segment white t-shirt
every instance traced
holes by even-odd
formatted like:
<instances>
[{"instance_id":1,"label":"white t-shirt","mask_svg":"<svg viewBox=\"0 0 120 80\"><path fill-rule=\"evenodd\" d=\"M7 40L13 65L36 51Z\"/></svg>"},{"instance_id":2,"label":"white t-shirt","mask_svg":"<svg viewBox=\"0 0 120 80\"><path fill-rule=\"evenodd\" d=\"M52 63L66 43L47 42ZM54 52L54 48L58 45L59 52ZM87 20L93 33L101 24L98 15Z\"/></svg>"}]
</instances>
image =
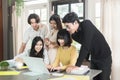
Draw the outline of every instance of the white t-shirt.
<instances>
[{"instance_id":1,"label":"white t-shirt","mask_svg":"<svg viewBox=\"0 0 120 80\"><path fill-rule=\"evenodd\" d=\"M45 48L43 54L44 55L44 59L43 60L45 64L49 64L49 60L47 50ZM15 59L18 57L29 56L30 52L30 50L27 50L22 53L16 56L15 56L14 60Z\"/></svg>"}]
</instances>

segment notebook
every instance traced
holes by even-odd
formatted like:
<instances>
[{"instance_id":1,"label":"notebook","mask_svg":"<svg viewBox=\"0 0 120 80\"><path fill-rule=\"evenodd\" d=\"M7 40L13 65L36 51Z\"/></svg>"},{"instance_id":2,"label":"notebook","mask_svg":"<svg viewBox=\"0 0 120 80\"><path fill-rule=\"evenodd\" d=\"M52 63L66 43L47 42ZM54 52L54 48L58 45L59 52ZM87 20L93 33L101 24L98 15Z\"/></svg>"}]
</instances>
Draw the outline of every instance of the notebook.
<instances>
[{"instance_id":1,"label":"notebook","mask_svg":"<svg viewBox=\"0 0 120 80\"><path fill-rule=\"evenodd\" d=\"M85 75L86 74L91 70L87 67L89 66L81 65L82 66L77 69L71 71L71 74L78 74Z\"/></svg>"},{"instance_id":2,"label":"notebook","mask_svg":"<svg viewBox=\"0 0 120 80\"><path fill-rule=\"evenodd\" d=\"M35 73L42 74L49 74L49 72L47 68L44 63L42 58L30 57L25 56L21 58L23 58L23 60L27 66L30 71Z\"/></svg>"}]
</instances>

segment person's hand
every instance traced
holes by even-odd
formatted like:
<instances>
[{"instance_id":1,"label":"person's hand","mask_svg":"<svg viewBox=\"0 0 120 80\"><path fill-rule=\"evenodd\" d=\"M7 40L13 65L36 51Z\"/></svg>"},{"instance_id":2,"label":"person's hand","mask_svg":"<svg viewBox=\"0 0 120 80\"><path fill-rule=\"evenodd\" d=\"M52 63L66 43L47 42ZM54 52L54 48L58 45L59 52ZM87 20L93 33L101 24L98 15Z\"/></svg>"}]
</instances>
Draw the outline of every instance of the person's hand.
<instances>
[{"instance_id":1,"label":"person's hand","mask_svg":"<svg viewBox=\"0 0 120 80\"><path fill-rule=\"evenodd\" d=\"M46 42L50 40L47 38L44 39L45 43Z\"/></svg>"},{"instance_id":2,"label":"person's hand","mask_svg":"<svg viewBox=\"0 0 120 80\"><path fill-rule=\"evenodd\" d=\"M61 67L59 66L57 67L55 67L54 70L60 71L61 69Z\"/></svg>"},{"instance_id":3,"label":"person's hand","mask_svg":"<svg viewBox=\"0 0 120 80\"><path fill-rule=\"evenodd\" d=\"M54 48L54 45L53 44L49 44L49 48Z\"/></svg>"},{"instance_id":4,"label":"person's hand","mask_svg":"<svg viewBox=\"0 0 120 80\"><path fill-rule=\"evenodd\" d=\"M22 58L18 57L15 59L15 61L23 63L24 62Z\"/></svg>"},{"instance_id":5,"label":"person's hand","mask_svg":"<svg viewBox=\"0 0 120 80\"><path fill-rule=\"evenodd\" d=\"M80 68L76 66L69 66L66 70L67 73L70 73L72 70Z\"/></svg>"},{"instance_id":6,"label":"person's hand","mask_svg":"<svg viewBox=\"0 0 120 80\"><path fill-rule=\"evenodd\" d=\"M47 65L47 68L50 72L54 70L54 67L51 65Z\"/></svg>"},{"instance_id":7,"label":"person's hand","mask_svg":"<svg viewBox=\"0 0 120 80\"><path fill-rule=\"evenodd\" d=\"M45 45L49 45L50 43L49 39L47 38L45 38L44 41Z\"/></svg>"},{"instance_id":8,"label":"person's hand","mask_svg":"<svg viewBox=\"0 0 120 80\"><path fill-rule=\"evenodd\" d=\"M53 67L50 65L45 65L47 66L47 70L48 68L49 70Z\"/></svg>"},{"instance_id":9,"label":"person's hand","mask_svg":"<svg viewBox=\"0 0 120 80\"><path fill-rule=\"evenodd\" d=\"M53 71L57 71L61 70L61 67L54 67L51 65L47 65L47 67L51 73Z\"/></svg>"}]
</instances>

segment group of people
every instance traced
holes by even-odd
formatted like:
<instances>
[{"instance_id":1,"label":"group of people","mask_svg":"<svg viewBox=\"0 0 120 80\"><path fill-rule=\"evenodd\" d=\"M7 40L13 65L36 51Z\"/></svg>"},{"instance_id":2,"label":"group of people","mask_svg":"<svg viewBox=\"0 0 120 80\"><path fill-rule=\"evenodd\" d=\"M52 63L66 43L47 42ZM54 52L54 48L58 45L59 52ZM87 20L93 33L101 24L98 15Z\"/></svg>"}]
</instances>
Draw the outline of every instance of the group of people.
<instances>
[{"instance_id":1,"label":"group of people","mask_svg":"<svg viewBox=\"0 0 120 80\"><path fill-rule=\"evenodd\" d=\"M17 62L21 61L23 62L21 57L19 56L25 56L38 57L43 58L44 62L45 63L47 68L52 71L53 70L63 70L69 73L73 70L76 69L77 69L81 66L83 61L87 56L89 54L91 55L90 64L90 68L93 69L102 70L102 73L101 73L93 79L96 80L110 80L111 68L112 60L111 55L111 51L109 46L104 37L98 29L92 24L90 20L85 20L81 22L80 22L79 18L75 12L70 12L64 16L61 23L60 15L54 14L50 17L49 21L50 25L50 32L46 26L40 23L39 25L40 20L38 15L36 14L30 14L30 16L28 18L28 22L31 26L25 33L24 35L22 44L19 51L20 54L14 58ZM79 53L77 53L77 50L75 46L71 45L72 43L72 39L81 44L81 47ZM29 40L31 40L31 47L29 50L25 50L26 45ZM64 28L63 30L62 23L63 22L65 26L65 30Z\"/></svg>"}]
</instances>

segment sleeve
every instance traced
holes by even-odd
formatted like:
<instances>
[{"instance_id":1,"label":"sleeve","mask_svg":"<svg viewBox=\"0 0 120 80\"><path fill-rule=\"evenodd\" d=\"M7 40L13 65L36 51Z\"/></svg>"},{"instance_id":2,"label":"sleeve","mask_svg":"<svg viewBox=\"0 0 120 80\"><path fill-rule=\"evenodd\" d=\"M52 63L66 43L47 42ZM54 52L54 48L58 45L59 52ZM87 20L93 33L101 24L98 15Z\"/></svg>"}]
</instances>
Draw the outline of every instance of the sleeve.
<instances>
[{"instance_id":1,"label":"sleeve","mask_svg":"<svg viewBox=\"0 0 120 80\"><path fill-rule=\"evenodd\" d=\"M82 45L81 48L80 53L79 51L79 56L76 63L76 66L81 66L81 65L83 61L87 56L88 55L91 48L92 43L91 45L96 29L95 26L92 24L90 20L85 20L83 24L82 25L84 29L84 36L83 34L84 38L84 39L81 45Z\"/></svg>"},{"instance_id":2,"label":"sleeve","mask_svg":"<svg viewBox=\"0 0 120 80\"><path fill-rule=\"evenodd\" d=\"M54 67L55 67L59 66L60 60L59 55L60 57L60 52L61 51L57 50L57 53L54 61L52 65Z\"/></svg>"},{"instance_id":3,"label":"sleeve","mask_svg":"<svg viewBox=\"0 0 120 80\"><path fill-rule=\"evenodd\" d=\"M43 52L44 56L44 62L45 64L49 64L49 61L48 54L46 49L44 49L44 54Z\"/></svg>"},{"instance_id":4,"label":"sleeve","mask_svg":"<svg viewBox=\"0 0 120 80\"><path fill-rule=\"evenodd\" d=\"M44 25L45 29L45 38L47 38L49 36L50 32L48 28L48 26Z\"/></svg>"},{"instance_id":5,"label":"sleeve","mask_svg":"<svg viewBox=\"0 0 120 80\"><path fill-rule=\"evenodd\" d=\"M46 33L45 37L45 38L49 38L51 33L51 30L48 31L50 32L46 32L48 33L44 32Z\"/></svg>"},{"instance_id":6,"label":"sleeve","mask_svg":"<svg viewBox=\"0 0 120 80\"><path fill-rule=\"evenodd\" d=\"M14 60L18 58L18 57L21 58L19 57L29 56L30 52L30 50L28 50L24 51L23 53L21 53L14 57Z\"/></svg>"},{"instance_id":7,"label":"sleeve","mask_svg":"<svg viewBox=\"0 0 120 80\"><path fill-rule=\"evenodd\" d=\"M29 36L30 28L27 30L26 31L23 36L23 43L27 43L30 37Z\"/></svg>"},{"instance_id":8,"label":"sleeve","mask_svg":"<svg viewBox=\"0 0 120 80\"><path fill-rule=\"evenodd\" d=\"M81 48L78 59L77 58L76 66L81 66L82 63L84 59L85 59L89 52L84 46L81 46Z\"/></svg>"}]
</instances>

